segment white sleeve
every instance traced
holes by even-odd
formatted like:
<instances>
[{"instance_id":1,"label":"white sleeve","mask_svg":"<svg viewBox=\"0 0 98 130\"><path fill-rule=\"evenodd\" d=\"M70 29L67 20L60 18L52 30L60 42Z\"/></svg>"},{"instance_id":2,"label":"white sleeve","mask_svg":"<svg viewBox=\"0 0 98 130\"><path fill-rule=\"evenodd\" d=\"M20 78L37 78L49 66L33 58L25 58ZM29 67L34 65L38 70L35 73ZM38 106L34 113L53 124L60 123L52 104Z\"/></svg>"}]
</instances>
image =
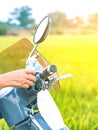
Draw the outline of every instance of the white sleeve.
<instances>
[{"instance_id":1,"label":"white sleeve","mask_svg":"<svg viewBox=\"0 0 98 130\"><path fill-rule=\"evenodd\" d=\"M1 98L8 94L13 88L14 87L8 87L0 89L0 98Z\"/></svg>"}]
</instances>

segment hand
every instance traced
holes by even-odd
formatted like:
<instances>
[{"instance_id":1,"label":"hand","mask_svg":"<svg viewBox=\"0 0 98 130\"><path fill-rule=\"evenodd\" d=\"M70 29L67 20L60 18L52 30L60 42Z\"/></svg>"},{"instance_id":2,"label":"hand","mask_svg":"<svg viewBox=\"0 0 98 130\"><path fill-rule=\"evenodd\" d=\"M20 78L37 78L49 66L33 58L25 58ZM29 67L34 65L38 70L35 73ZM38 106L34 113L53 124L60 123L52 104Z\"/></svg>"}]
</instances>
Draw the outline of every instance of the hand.
<instances>
[{"instance_id":1,"label":"hand","mask_svg":"<svg viewBox=\"0 0 98 130\"><path fill-rule=\"evenodd\" d=\"M33 69L19 69L21 70L17 70L6 73L0 75L0 88L12 86L11 87L25 88L29 88L29 86L33 84L34 81L35 83L36 79L34 75L35 73Z\"/></svg>"}]
</instances>

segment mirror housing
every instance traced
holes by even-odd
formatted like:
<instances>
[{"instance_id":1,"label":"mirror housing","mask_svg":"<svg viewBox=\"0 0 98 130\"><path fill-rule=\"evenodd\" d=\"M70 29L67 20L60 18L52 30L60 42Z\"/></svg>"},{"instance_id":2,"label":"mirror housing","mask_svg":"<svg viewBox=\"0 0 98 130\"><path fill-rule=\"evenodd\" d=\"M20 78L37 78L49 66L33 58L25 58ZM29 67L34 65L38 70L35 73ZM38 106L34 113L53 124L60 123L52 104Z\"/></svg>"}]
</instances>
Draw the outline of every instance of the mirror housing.
<instances>
[{"instance_id":1,"label":"mirror housing","mask_svg":"<svg viewBox=\"0 0 98 130\"><path fill-rule=\"evenodd\" d=\"M40 43L44 40L45 40L46 37L48 33L50 25L50 19L47 15L46 18L45 16L39 24L34 35L33 41L35 45L36 44Z\"/></svg>"}]
</instances>

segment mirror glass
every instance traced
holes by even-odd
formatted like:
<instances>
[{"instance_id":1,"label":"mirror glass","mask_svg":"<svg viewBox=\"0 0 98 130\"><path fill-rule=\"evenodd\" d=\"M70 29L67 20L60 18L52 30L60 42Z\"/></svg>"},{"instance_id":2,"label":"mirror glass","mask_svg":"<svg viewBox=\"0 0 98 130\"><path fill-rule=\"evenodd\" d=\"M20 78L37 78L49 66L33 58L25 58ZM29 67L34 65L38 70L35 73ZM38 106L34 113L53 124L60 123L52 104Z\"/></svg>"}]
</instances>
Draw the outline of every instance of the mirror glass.
<instances>
[{"instance_id":1,"label":"mirror glass","mask_svg":"<svg viewBox=\"0 0 98 130\"><path fill-rule=\"evenodd\" d=\"M43 41L46 37L49 29L50 21L49 17L47 16L43 19L42 20L38 26L34 35L34 39L33 40L35 44L37 44Z\"/></svg>"}]
</instances>

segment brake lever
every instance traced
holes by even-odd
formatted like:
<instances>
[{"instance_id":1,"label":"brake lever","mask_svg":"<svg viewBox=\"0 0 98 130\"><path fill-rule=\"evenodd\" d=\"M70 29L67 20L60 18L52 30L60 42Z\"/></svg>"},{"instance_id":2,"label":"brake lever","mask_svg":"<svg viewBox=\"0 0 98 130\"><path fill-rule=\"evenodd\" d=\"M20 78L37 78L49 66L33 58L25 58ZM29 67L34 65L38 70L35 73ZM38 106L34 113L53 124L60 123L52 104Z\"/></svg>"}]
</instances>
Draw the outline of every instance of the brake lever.
<instances>
[{"instance_id":1,"label":"brake lever","mask_svg":"<svg viewBox=\"0 0 98 130\"><path fill-rule=\"evenodd\" d=\"M51 79L51 81L50 81L52 85L59 80L61 80L67 78L71 78L73 76L70 74L64 74L66 75L58 76L55 78Z\"/></svg>"}]
</instances>

